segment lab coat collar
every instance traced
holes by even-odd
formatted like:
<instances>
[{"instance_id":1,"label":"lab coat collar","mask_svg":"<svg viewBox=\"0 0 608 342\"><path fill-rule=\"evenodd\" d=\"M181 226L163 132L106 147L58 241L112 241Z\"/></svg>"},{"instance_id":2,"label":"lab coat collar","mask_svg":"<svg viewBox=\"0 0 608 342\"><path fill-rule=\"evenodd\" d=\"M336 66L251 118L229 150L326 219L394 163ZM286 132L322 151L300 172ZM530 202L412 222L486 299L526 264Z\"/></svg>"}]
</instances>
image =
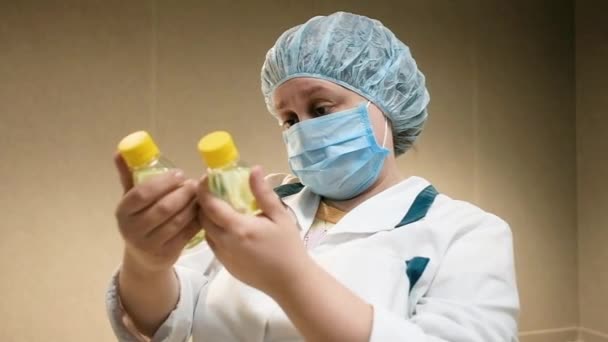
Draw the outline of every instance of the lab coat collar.
<instances>
[{"instance_id":1,"label":"lab coat collar","mask_svg":"<svg viewBox=\"0 0 608 342\"><path fill-rule=\"evenodd\" d=\"M419 177L410 177L368 199L350 211L333 227L328 231L327 235L346 233L372 233L387 230L392 230L399 223L409 210L418 194L430 184L427 180ZM299 193L283 198L283 202L290 208L298 220L300 229L305 233L313 223L320 199L320 197L312 192L306 185Z\"/></svg>"},{"instance_id":2,"label":"lab coat collar","mask_svg":"<svg viewBox=\"0 0 608 342\"><path fill-rule=\"evenodd\" d=\"M290 209L295 216L298 223L298 228L304 232L308 231L313 222L321 197L313 193L310 188L305 186L302 190L295 194L282 198L283 203Z\"/></svg>"}]
</instances>

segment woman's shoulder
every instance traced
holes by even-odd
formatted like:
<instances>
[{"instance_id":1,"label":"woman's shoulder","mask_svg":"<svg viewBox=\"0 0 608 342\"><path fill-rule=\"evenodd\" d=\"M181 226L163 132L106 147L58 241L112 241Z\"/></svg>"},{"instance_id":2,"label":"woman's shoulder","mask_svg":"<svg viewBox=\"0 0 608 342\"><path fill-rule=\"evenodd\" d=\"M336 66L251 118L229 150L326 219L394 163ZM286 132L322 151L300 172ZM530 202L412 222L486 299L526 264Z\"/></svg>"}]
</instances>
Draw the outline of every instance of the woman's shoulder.
<instances>
[{"instance_id":1,"label":"woman's shoulder","mask_svg":"<svg viewBox=\"0 0 608 342\"><path fill-rule=\"evenodd\" d=\"M461 235L481 230L488 230L499 231L503 233L511 234L511 230L508 223L500 217L493 213L485 210L474 204L466 201L454 199L446 195L442 194L437 197L433 206L433 210L430 211L427 219L431 225L436 227L442 231L450 230L455 234Z\"/></svg>"}]
</instances>

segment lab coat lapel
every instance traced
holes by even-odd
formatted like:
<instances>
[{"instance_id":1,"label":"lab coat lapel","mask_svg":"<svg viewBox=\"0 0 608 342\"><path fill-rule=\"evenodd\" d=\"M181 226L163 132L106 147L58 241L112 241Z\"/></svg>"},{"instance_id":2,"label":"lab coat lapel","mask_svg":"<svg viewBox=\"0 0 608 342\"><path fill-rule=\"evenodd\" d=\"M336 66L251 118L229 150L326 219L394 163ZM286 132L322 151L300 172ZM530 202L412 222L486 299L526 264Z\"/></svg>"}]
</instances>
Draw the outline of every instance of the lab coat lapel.
<instances>
[{"instance_id":1,"label":"lab coat lapel","mask_svg":"<svg viewBox=\"0 0 608 342\"><path fill-rule=\"evenodd\" d=\"M296 218L298 223L298 227L302 235L306 233L312 224L320 201L320 196L312 193L308 187L304 187L301 191L295 194L282 198L283 203L289 208Z\"/></svg>"},{"instance_id":2,"label":"lab coat lapel","mask_svg":"<svg viewBox=\"0 0 608 342\"><path fill-rule=\"evenodd\" d=\"M333 228L328 231L328 235L334 235L344 233L372 233L394 229L409 210L418 194L426 188L430 183L422 178L416 177L411 177L397 184L370 198L356 207L344 216Z\"/></svg>"},{"instance_id":3,"label":"lab coat lapel","mask_svg":"<svg viewBox=\"0 0 608 342\"><path fill-rule=\"evenodd\" d=\"M357 206L343 217L333 228L328 231L328 235L332 235L344 233L372 233L387 230L392 230L403 218L420 192L424 190L430 183L425 179L418 177L410 177L376 195ZM306 233L314 220L320 199L320 197L312 192L306 185L300 192L283 198L283 202L288 206L297 219L302 234Z\"/></svg>"}]
</instances>

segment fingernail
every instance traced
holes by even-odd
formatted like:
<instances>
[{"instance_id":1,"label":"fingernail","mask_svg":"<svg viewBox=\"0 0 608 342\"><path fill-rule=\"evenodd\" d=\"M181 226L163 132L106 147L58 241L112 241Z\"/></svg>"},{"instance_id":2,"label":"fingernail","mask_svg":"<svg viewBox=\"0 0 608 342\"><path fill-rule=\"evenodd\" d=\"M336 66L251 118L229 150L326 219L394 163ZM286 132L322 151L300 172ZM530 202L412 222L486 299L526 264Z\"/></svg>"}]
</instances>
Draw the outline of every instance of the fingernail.
<instances>
[{"instance_id":1,"label":"fingernail","mask_svg":"<svg viewBox=\"0 0 608 342\"><path fill-rule=\"evenodd\" d=\"M184 178L184 172L181 170L177 170L175 173L175 177L178 178Z\"/></svg>"}]
</instances>

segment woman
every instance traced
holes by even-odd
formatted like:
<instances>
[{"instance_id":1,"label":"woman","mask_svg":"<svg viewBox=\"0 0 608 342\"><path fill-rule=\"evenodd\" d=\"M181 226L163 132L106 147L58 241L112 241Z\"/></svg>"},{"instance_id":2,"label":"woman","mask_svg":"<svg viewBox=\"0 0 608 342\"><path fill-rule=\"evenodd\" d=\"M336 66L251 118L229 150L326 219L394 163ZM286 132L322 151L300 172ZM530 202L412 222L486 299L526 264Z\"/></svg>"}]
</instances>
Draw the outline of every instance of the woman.
<instances>
[{"instance_id":1,"label":"woman","mask_svg":"<svg viewBox=\"0 0 608 342\"><path fill-rule=\"evenodd\" d=\"M427 118L428 95L423 75L419 72L408 48L378 21L347 13L336 13L326 17L317 17L284 33L268 53L262 71L262 89L268 109L281 123L291 169L297 178L272 174L265 179L259 167L253 168L250 183L263 214L255 217L241 215L208 192L206 180L186 180L181 172L164 175L133 188L123 161L116 158L126 192L115 213L126 244L123 263L108 292L108 307L113 328L121 340L186 341L191 335L195 341L440 341L463 342L516 341L519 305L514 272L511 231L504 221L471 205L439 194L426 180L415 177L402 180L394 158L409 150ZM202 225L208 242L180 258L181 249Z\"/></svg>"}]
</instances>

